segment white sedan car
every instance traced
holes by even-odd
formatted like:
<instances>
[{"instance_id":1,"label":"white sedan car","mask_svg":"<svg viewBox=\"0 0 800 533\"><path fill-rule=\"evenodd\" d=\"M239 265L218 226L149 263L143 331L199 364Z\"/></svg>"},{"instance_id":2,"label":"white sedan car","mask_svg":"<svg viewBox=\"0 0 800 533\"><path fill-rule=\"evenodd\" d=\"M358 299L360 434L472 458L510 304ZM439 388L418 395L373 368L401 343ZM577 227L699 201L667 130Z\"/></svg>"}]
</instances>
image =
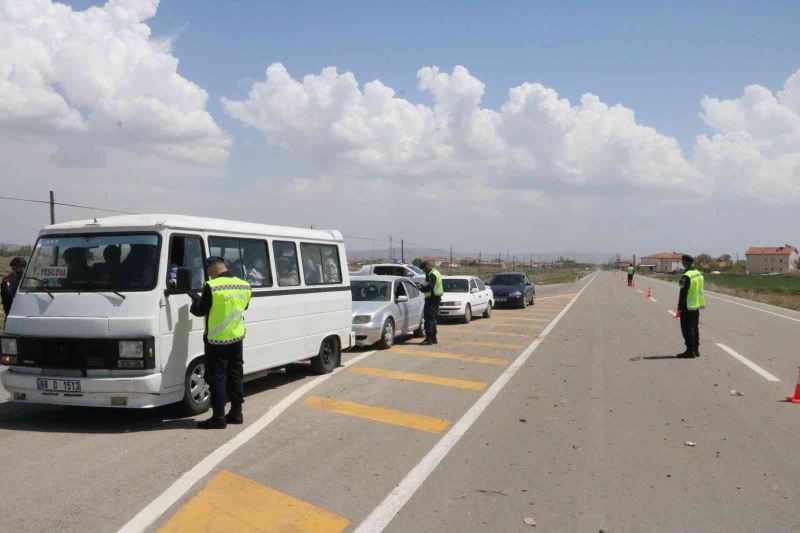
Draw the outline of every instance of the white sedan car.
<instances>
[{"instance_id":1,"label":"white sedan car","mask_svg":"<svg viewBox=\"0 0 800 533\"><path fill-rule=\"evenodd\" d=\"M448 276L443 278L444 293L441 301L439 313L439 318L455 317L460 319L464 323L469 323L474 315L480 314L485 318L490 318L494 304L494 296L492 290L482 282L480 278L473 276Z\"/></svg>"}]
</instances>

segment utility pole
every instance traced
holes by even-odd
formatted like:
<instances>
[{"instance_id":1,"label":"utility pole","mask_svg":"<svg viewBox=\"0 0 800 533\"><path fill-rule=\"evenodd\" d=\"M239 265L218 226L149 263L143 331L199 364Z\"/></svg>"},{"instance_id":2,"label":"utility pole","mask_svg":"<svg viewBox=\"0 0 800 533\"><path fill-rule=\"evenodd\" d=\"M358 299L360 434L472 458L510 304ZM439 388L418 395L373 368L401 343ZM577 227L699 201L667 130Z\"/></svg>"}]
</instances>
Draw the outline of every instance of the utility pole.
<instances>
[{"instance_id":1,"label":"utility pole","mask_svg":"<svg viewBox=\"0 0 800 533\"><path fill-rule=\"evenodd\" d=\"M389 235L389 257L390 261L393 261L393 252L392 237L393 236Z\"/></svg>"},{"instance_id":2,"label":"utility pole","mask_svg":"<svg viewBox=\"0 0 800 533\"><path fill-rule=\"evenodd\" d=\"M478 264L478 276L481 280L481 270L482 264L481 251L479 251Z\"/></svg>"},{"instance_id":3,"label":"utility pole","mask_svg":"<svg viewBox=\"0 0 800 533\"><path fill-rule=\"evenodd\" d=\"M401 239L401 262L404 263L405 263L404 249L404 239Z\"/></svg>"},{"instance_id":4,"label":"utility pole","mask_svg":"<svg viewBox=\"0 0 800 533\"><path fill-rule=\"evenodd\" d=\"M451 275L452 273L453 254L452 249L452 245L450 245L450 249L449 270L448 274Z\"/></svg>"},{"instance_id":5,"label":"utility pole","mask_svg":"<svg viewBox=\"0 0 800 533\"><path fill-rule=\"evenodd\" d=\"M51 224L55 224L55 206L54 193L51 189L51 191L49 191L49 196L50 218L50 222Z\"/></svg>"}]
</instances>

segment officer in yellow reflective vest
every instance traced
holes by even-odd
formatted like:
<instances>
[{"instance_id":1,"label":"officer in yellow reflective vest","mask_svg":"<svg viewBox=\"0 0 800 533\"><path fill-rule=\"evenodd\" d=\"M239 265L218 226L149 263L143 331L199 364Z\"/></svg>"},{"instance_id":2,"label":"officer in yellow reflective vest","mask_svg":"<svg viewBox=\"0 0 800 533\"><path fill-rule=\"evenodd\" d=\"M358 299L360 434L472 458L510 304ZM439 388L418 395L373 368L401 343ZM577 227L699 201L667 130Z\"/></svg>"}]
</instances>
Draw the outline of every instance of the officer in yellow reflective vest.
<instances>
[{"instance_id":1,"label":"officer in yellow reflective vest","mask_svg":"<svg viewBox=\"0 0 800 533\"><path fill-rule=\"evenodd\" d=\"M243 341L245 337L244 311L248 308L251 295L251 289L249 284L229 273L222 257L210 257L204 261L208 278L201 296L190 293L193 301L190 311L194 316L206 316L205 349L206 378L210 388L210 398L213 414L208 420L197 422L200 429L225 429L228 423L243 424L242 405L244 401L243 392ZM225 406L229 398L231 403L230 412L225 416Z\"/></svg>"},{"instance_id":2,"label":"officer in yellow reflective vest","mask_svg":"<svg viewBox=\"0 0 800 533\"><path fill-rule=\"evenodd\" d=\"M699 321L700 309L705 308L704 287L704 278L701 272L693 267L693 257L689 255L683 255L682 260L685 271L680 281L680 289L678 307L681 329L686 345L686 350L676 356L680 358L694 358L699 357Z\"/></svg>"},{"instance_id":3,"label":"officer in yellow reflective vest","mask_svg":"<svg viewBox=\"0 0 800 533\"><path fill-rule=\"evenodd\" d=\"M632 264L627 267L627 276L628 286L632 286L634 274L635 272L635 268Z\"/></svg>"},{"instance_id":4,"label":"officer in yellow reflective vest","mask_svg":"<svg viewBox=\"0 0 800 533\"><path fill-rule=\"evenodd\" d=\"M421 343L424 345L438 344L437 333L437 327L440 303L444 291L441 273L435 268L428 261L424 261L421 265L422 270L426 272L426 281L419 288L423 294L425 299L424 304L424 320L425 340Z\"/></svg>"}]
</instances>

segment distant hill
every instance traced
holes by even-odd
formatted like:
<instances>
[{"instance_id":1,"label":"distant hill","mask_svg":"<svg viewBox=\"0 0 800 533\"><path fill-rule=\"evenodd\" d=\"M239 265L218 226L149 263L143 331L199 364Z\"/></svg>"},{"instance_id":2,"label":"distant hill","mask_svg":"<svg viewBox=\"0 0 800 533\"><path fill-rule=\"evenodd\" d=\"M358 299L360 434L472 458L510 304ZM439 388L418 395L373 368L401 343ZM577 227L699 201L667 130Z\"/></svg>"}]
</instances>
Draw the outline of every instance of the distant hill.
<instances>
[{"instance_id":1,"label":"distant hill","mask_svg":"<svg viewBox=\"0 0 800 533\"><path fill-rule=\"evenodd\" d=\"M568 251L544 253L538 254L534 252L534 261L542 260L547 261L555 260L562 257L574 260L581 263L602 264L615 256L613 252L599 253ZM348 259L361 261L370 260L388 260L391 256L396 260L400 261L400 250L397 246L391 254L389 248L363 249L347 248ZM405 259L409 262L416 258L438 256L444 258L449 258L449 250L434 250L405 247ZM509 252L509 259L515 256L517 260L521 262L529 260L531 254ZM453 252L454 259L462 259L466 257L477 257L477 253L459 253ZM492 254L487 251L482 257L483 260L490 260L497 257L496 253ZM500 257L506 259L505 252Z\"/></svg>"}]
</instances>

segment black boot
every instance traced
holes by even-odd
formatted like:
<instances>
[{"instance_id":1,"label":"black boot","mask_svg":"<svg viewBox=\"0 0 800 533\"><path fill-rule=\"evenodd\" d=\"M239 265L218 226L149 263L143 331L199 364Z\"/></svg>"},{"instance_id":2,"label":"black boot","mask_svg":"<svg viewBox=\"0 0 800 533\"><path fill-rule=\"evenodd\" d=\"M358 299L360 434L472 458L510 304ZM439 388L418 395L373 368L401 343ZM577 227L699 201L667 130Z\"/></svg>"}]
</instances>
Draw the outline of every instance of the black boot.
<instances>
[{"instance_id":1,"label":"black boot","mask_svg":"<svg viewBox=\"0 0 800 533\"><path fill-rule=\"evenodd\" d=\"M229 412L225 417L225 421L230 424L243 424L243 420L242 405L240 402L231 402L231 407Z\"/></svg>"},{"instance_id":2,"label":"black boot","mask_svg":"<svg viewBox=\"0 0 800 533\"><path fill-rule=\"evenodd\" d=\"M227 426L226 419L224 416L216 417L218 416L213 416L209 419L197 422L197 427L200 429L225 429Z\"/></svg>"},{"instance_id":3,"label":"black boot","mask_svg":"<svg viewBox=\"0 0 800 533\"><path fill-rule=\"evenodd\" d=\"M685 351L676 355L677 358L694 358L695 356L693 352L688 347Z\"/></svg>"}]
</instances>

